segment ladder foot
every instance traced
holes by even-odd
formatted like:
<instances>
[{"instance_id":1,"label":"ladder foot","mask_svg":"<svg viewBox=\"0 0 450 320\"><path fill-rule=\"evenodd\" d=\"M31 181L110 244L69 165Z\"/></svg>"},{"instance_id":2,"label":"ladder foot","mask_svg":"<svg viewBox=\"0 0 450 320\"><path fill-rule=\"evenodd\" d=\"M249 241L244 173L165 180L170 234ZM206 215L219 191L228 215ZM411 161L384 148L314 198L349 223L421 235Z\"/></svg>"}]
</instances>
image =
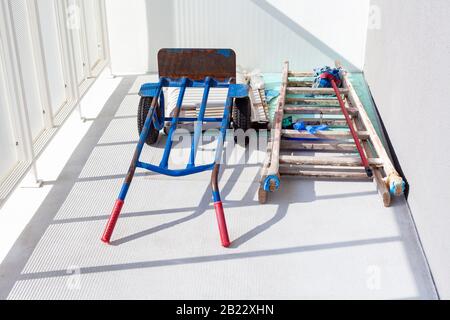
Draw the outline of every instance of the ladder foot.
<instances>
[{"instance_id":1,"label":"ladder foot","mask_svg":"<svg viewBox=\"0 0 450 320\"><path fill-rule=\"evenodd\" d=\"M267 190L266 192L263 188L260 188L258 192L258 199L260 204L266 204L267 202L268 194Z\"/></svg>"},{"instance_id":2,"label":"ladder foot","mask_svg":"<svg viewBox=\"0 0 450 320\"><path fill-rule=\"evenodd\" d=\"M280 187L281 184L280 179L279 177L275 175L272 175L265 178L263 188L266 192L273 192L277 191Z\"/></svg>"}]
</instances>

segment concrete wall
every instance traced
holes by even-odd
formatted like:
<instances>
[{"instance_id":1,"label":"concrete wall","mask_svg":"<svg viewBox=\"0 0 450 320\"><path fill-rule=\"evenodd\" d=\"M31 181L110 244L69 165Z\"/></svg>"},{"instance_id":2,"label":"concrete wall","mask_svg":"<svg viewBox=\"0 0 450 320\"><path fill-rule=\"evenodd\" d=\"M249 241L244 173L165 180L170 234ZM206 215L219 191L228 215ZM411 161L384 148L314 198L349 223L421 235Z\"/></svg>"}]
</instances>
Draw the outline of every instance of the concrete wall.
<instances>
[{"instance_id":1,"label":"concrete wall","mask_svg":"<svg viewBox=\"0 0 450 320\"><path fill-rule=\"evenodd\" d=\"M369 6L369 1L363 0L339 0L303 1L281 0L266 0L277 9L294 22L312 34L324 44L332 48L337 54L342 56L359 69L362 69L364 62Z\"/></svg>"},{"instance_id":2,"label":"concrete wall","mask_svg":"<svg viewBox=\"0 0 450 320\"><path fill-rule=\"evenodd\" d=\"M373 24L381 28L369 29L367 42L365 74L405 174L410 184L409 203L441 297L450 299L450 147L448 136L450 132L450 86L447 79L450 63L450 1L446 0L425 1L421 0L373 0L374 10L374 17L379 15L381 19Z\"/></svg>"},{"instance_id":3,"label":"concrete wall","mask_svg":"<svg viewBox=\"0 0 450 320\"><path fill-rule=\"evenodd\" d=\"M140 74L157 70L156 58L156 54L159 48L164 47L171 47L174 45L173 38L173 0L106 0L106 8L110 46L111 61L112 69L114 74Z\"/></svg>"},{"instance_id":4,"label":"concrete wall","mask_svg":"<svg viewBox=\"0 0 450 320\"><path fill-rule=\"evenodd\" d=\"M284 60L291 60L293 69L307 69L326 64L333 64L335 59L339 59L351 70L362 70L365 44L365 35L368 17L368 0L342 0L337 6L334 0L322 0L320 4L306 0L289 1L279 0L188 0L107 0L107 8L113 73L118 74L142 73L156 71L156 54L160 47L232 47L237 53L239 64L248 69L257 68L266 72L280 72ZM334 33L329 33L330 27L325 21L332 20Z\"/></svg>"}]
</instances>

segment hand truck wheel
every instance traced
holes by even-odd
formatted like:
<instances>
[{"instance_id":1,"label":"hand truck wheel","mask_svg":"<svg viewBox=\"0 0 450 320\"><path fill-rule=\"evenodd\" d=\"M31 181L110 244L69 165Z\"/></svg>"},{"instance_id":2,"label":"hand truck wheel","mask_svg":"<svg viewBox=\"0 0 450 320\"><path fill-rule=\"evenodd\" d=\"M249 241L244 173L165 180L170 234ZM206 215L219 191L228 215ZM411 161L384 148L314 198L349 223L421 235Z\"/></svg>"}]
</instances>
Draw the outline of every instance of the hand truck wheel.
<instances>
[{"instance_id":1,"label":"hand truck wheel","mask_svg":"<svg viewBox=\"0 0 450 320\"><path fill-rule=\"evenodd\" d=\"M234 106L233 105L232 115L233 129L236 130L241 129L246 133L250 129L252 124L251 119L251 102L250 98L246 97L244 98L239 98L235 99ZM245 135L244 143L246 147L249 143L249 137ZM238 143L239 138L235 135L235 143Z\"/></svg>"},{"instance_id":2,"label":"hand truck wheel","mask_svg":"<svg viewBox=\"0 0 450 320\"><path fill-rule=\"evenodd\" d=\"M139 104L137 122L139 135L140 135L144 126L146 119L148 113L152 103L153 99L152 97L142 97ZM159 131L154 126L153 121L151 124L150 131L146 140L146 145L153 145L157 143L159 135ZM159 118L161 111L159 107L155 110Z\"/></svg>"},{"instance_id":3,"label":"hand truck wheel","mask_svg":"<svg viewBox=\"0 0 450 320\"><path fill-rule=\"evenodd\" d=\"M251 103L250 98L247 97L243 98L239 98L235 99L232 115L233 123L233 127L236 131L236 129L242 129L244 132L251 128Z\"/></svg>"}]
</instances>

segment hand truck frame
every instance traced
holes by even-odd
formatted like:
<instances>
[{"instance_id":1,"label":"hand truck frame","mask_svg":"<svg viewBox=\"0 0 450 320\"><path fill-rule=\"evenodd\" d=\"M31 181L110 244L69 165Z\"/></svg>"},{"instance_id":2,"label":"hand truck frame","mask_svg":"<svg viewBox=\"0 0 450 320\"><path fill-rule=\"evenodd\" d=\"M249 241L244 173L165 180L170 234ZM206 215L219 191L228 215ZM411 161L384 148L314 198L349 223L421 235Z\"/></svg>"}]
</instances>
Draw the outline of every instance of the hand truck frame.
<instances>
[{"instance_id":1,"label":"hand truck frame","mask_svg":"<svg viewBox=\"0 0 450 320\"><path fill-rule=\"evenodd\" d=\"M230 242L218 182L218 178L221 164L226 133L230 125L232 109L236 99L248 97L249 89L247 85L236 85L236 56L234 51L230 49L161 49L158 55L159 73L159 83L146 83L141 87L139 95L143 98L152 98L151 103L142 128L140 128L140 137L129 170L102 237L102 241L109 244L115 227L137 168L141 168L164 175L175 177L181 177L212 170L211 184L213 198L221 241L223 247L230 247ZM185 169L174 170L169 168L169 160L173 144L173 137L179 122L195 122L195 127L189 160ZM214 122L221 124L214 163L203 165L196 165L196 158L202 133L203 123ZM140 161L142 150L152 131L157 133L164 128L164 122L170 122L171 124L161 162L158 166ZM183 99L187 88L204 88L203 97L199 113L197 118L181 118L180 114L183 104ZM222 118L206 118L205 114L211 88L224 88L229 89ZM175 87L180 89L176 110L173 117L164 117L164 99L163 88Z\"/></svg>"}]
</instances>

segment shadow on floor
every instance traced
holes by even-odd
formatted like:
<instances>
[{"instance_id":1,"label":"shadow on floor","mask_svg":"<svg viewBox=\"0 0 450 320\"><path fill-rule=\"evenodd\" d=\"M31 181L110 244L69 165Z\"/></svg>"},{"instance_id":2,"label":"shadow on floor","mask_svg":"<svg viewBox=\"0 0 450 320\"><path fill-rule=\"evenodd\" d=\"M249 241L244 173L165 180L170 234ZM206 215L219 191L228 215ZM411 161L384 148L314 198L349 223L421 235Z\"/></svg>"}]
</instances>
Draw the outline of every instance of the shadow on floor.
<instances>
[{"instance_id":1,"label":"shadow on floor","mask_svg":"<svg viewBox=\"0 0 450 320\"><path fill-rule=\"evenodd\" d=\"M89 274L107 272L161 267L203 263L255 258L267 256L273 256L297 253L324 250L329 250L341 248L387 243L400 241L401 237L387 237L381 238L324 244L292 247L257 251L206 256L150 261L131 263L117 264L80 268L81 274ZM44 272L38 272L21 275L18 280L22 280L43 279L55 277L67 276L67 269L59 270Z\"/></svg>"}]
</instances>

